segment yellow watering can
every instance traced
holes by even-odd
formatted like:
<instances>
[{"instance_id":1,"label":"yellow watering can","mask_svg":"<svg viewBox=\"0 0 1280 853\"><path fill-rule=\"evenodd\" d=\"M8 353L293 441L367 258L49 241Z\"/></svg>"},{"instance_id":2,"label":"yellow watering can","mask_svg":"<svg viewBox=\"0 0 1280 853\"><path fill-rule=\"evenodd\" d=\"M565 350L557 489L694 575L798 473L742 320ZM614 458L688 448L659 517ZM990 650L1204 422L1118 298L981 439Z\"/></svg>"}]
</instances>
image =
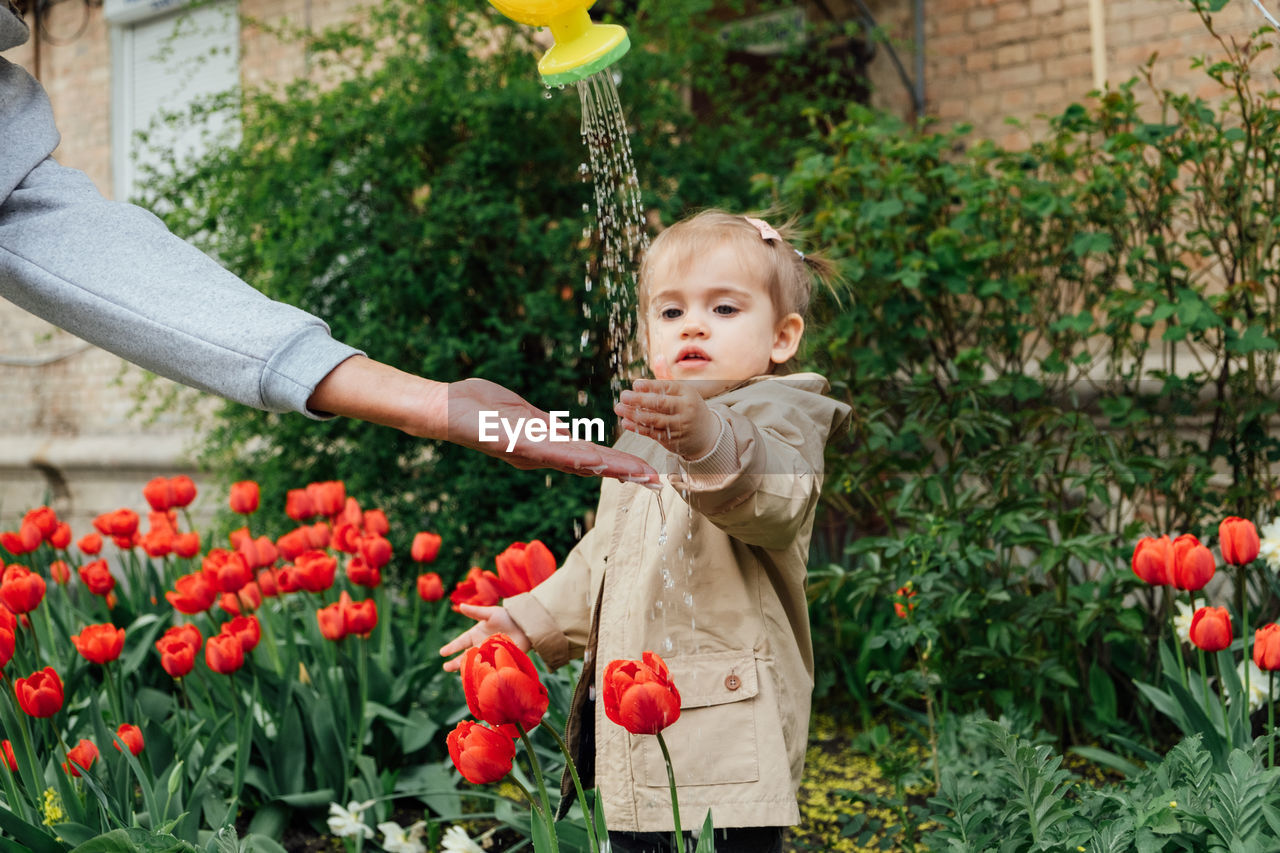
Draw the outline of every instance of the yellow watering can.
<instances>
[{"instance_id":1,"label":"yellow watering can","mask_svg":"<svg viewBox=\"0 0 1280 853\"><path fill-rule=\"evenodd\" d=\"M584 79L614 63L628 51L630 44L626 30L622 26L592 23L587 11L596 0L488 0L502 14L518 22L533 26L549 28L556 42L538 63L539 72L547 85L561 86Z\"/></svg>"}]
</instances>

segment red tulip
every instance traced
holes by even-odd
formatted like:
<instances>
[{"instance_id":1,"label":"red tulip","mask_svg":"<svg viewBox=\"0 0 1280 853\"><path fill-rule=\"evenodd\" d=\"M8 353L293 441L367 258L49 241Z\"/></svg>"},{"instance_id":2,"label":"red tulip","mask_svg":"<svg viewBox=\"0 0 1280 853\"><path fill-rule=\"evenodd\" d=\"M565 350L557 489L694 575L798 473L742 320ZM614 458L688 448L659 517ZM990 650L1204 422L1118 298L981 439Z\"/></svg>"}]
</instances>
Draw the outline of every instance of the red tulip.
<instances>
[{"instance_id":1,"label":"red tulip","mask_svg":"<svg viewBox=\"0 0 1280 853\"><path fill-rule=\"evenodd\" d=\"M894 611L898 618L907 618L910 612L916 608L916 604L909 600L917 594L911 583L909 582L895 591Z\"/></svg>"},{"instance_id":2,"label":"red tulip","mask_svg":"<svg viewBox=\"0 0 1280 853\"><path fill-rule=\"evenodd\" d=\"M100 553L103 543L102 536L97 533L89 533L84 536L78 541L77 546L86 556L95 556Z\"/></svg>"},{"instance_id":3,"label":"red tulip","mask_svg":"<svg viewBox=\"0 0 1280 853\"><path fill-rule=\"evenodd\" d=\"M81 777L80 769L88 771L99 756L99 750L93 742L87 739L81 739L77 745L68 751L69 767L67 762L63 763L64 770L68 770L75 777Z\"/></svg>"},{"instance_id":4,"label":"red tulip","mask_svg":"<svg viewBox=\"0 0 1280 853\"><path fill-rule=\"evenodd\" d=\"M71 637L73 644L83 657L91 662L102 664L118 659L123 649L125 637L125 630L110 624L100 624L86 627L78 634Z\"/></svg>"},{"instance_id":5,"label":"red tulip","mask_svg":"<svg viewBox=\"0 0 1280 853\"><path fill-rule=\"evenodd\" d=\"M235 636L241 644L243 650L246 654L252 652L259 642L261 637L261 628L258 619L254 616L237 616L223 626L222 633Z\"/></svg>"},{"instance_id":6,"label":"red tulip","mask_svg":"<svg viewBox=\"0 0 1280 853\"><path fill-rule=\"evenodd\" d=\"M147 555L153 558L163 558L173 552L174 546L174 534L172 530L164 527L154 528L142 537L142 548Z\"/></svg>"},{"instance_id":7,"label":"red tulip","mask_svg":"<svg viewBox=\"0 0 1280 853\"><path fill-rule=\"evenodd\" d=\"M10 610L4 606L0 606L0 628L16 633L18 626L18 617Z\"/></svg>"},{"instance_id":8,"label":"red tulip","mask_svg":"<svg viewBox=\"0 0 1280 853\"><path fill-rule=\"evenodd\" d=\"M200 536L198 532L190 531L190 532L178 534L173 537L173 553L182 558L190 559L199 553L201 546Z\"/></svg>"},{"instance_id":9,"label":"red tulip","mask_svg":"<svg viewBox=\"0 0 1280 853\"><path fill-rule=\"evenodd\" d=\"M331 541L332 547L345 553L354 554L358 552L361 538L361 528L357 525L348 523L344 521L338 521L332 530Z\"/></svg>"},{"instance_id":10,"label":"red tulip","mask_svg":"<svg viewBox=\"0 0 1280 853\"><path fill-rule=\"evenodd\" d=\"M6 532L0 535L0 546L2 546L14 556L18 556L35 551L43 541L43 537L38 527L30 522L23 522L17 532Z\"/></svg>"},{"instance_id":11,"label":"red tulip","mask_svg":"<svg viewBox=\"0 0 1280 853\"><path fill-rule=\"evenodd\" d=\"M176 639L190 646L197 651L201 650L204 640L203 635L198 627L190 622L168 628L160 639Z\"/></svg>"},{"instance_id":12,"label":"red tulip","mask_svg":"<svg viewBox=\"0 0 1280 853\"><path fill-rule=\"evenodd\" d=\"M256 579L256 584L261 595L265 597L276 597L279 593L276 570L268 568L258 572Z\"/></svg>"},{"instance_id":13,"label":"red tulip","mask_svg":"<svg viewBox=\"0 0 1280 853\"><path fill-rule=\"evenodd\" d=\"M230 674L241 668L245 661L245 654L239 638L233 634L218 634L210 637L205 644L205 656L206 662L210 669L221 674Z\"/></svg>"},{"instance_id":14,"label":"red tulip","mask_svg":"<svg viewBox=\"0 0 1280 853\"><path fill-rule=\"evenodd\" d=\"M173 494L169 479L162 477L155 477L143 487L143 495L149 505L157 512L163 512L169 510L173 505Z\"/></svg>"},{"instance_id":15,"label":"red tulip","mask_svg":"<svg viewBox=\"0 0 1280 853\"><path fill-rule=\"evenodd\" d=\"M1253 659L1255 664L1264 671L1274 671L1280 669L1280 626L1275 623L1270 623L1258 629L1255 634L1255 640L1253 650Z\"/></svg>"},{"instance_id":16,"label":"red tulip","mask_svg":"<svg viewBox=\"0 0 1280 853\"><path fill-rule=\"evenodd\" d=\"M359 549L360 555L371 569L379 569L388 564L392 556L392 547L388 540L380 536L368 536L360 538Z\"/></svg>"},{"instance_id":17,"label":"red tulip","mask_svg":"<svg viewBox=\"0 0 1280 853\"><path fill-rule=\"evenodd\" d=\"M197 487L190 477L182 475L169 479L169 485L171 492L171 508L185 508L193 502L197 494Z\"/></svg>"},{"instance_id":18,"label":"red tulip","mask_svg":"<svg viewBox=\"0 0 1280 853\"><path fill-rule=\"evenodd\" d=\"M1221 522L1219 528L1219 543L1223 558L1229 564L1240 566L1247 565L1257 558L1260 548L1259 537L1254 522L1238 517L1228 517Z\"/></svg>"},{"instance_id":19,"label":"red tulip","mask_svg":"<svg viewBox=\"0 0 1280 853\"><path fill-rule=\"evenodd\" d=\"M181 678L189 674L194 667L197 649L177 638L163 637L156 641L156 648L161 657L161 665L172 678Z\"/></svg>"},{"instance_id":20,"label":"red tulip","mask_svg":"<svg viewBox=\"0 0 1280 853\"><path fill-rule=\"evenodd\" d=\"M532 660L505 634L492 634L480 646L469 648L462 659L461 674L468 706L474 716L493 725L518 724L528 731L540 722L549 704L548 689L541 683Z\"/></svg>"},{"instance_id":21,"label":"red tulip","mask_svg":"<svg viewBox=\"0 0 1280 853\"><path fill-rule=\"evenodd\" d=\"M366 510L363 514L363 523L365 533L371 536L379 536L384 537L389 533L390 527L389 522L382 509L374 509Z\"/></svg>"},{"instance_id":22,"label":"red tulip","mask_svg":"<svg viewBox=\"0 0 1280 853\"><path fill-rule=\"evenodd\" d=\"M484 571L477 567L472 567L464 580L460 582L450 596L455 611L459 611L459 605L464 603L479 606L489 606L497 604L507 593L502 581L492 572Z\"/></svg>"},{"instance_id":23,"label":"red tulip","mask_svg":"<svg viewBox=\"0 0 1280 853\"><path fill-rule=\"evenodd\" d=\"M380 585L381 577L379 569L370 567L363 558L358 556L351 558L347 565L346 573L348 578L353 584L370 588L375 588Z\"/></svg>"},{"instance_id":24,"label":"red tulip","mask_svg":"<svg viewBox=\"0 0 1280 853\"><path fill-rule=\"evenodd\" d=\"M130 509L122 508L97 517L92 521L101 534L119 538L129 538L136 534L140 518L137 513Z\"/></svg>"},{"instance_id":25,"label":"red tulip","mask_svg":"<svg viewBox=\"0 0 1280 853\"><path fill-rule=\"evenodd\" d=\"M1223 650L1230 646L1233 636L1233 629L1228 611L1222 607L1212 607L1206 606L1197 610L1193 616L1190 628L1190 638L1193 644L1202 650L1211 652Z\"/></svg>"},{"instance_id":26,"label":"red tulip","mask_svg":"<svg viewBox=\"0 0 1280 853\"><path fill-rule=\"evenodd\" d=\"M69 582L71 574L71 570L69 566L65 561L59 560L55 560L50 563L49 568L51 577L60 585L64 585Z\"/></svg>"},{"instance_id":27,"label":"red tulip","mask_svg":"<svg viewBox=\"0 0 1280 853\"><path fill-rule=\"evenodd\" d=\"M23 525L32 524L38 532L42 541L47 540L54 535L59 523L55 511L47 506L41 506L28 511L23 517Z\"/></svg>"},{"instance_id":28,"label":"red tulip","mask_svg":"<svg viewBox=\"0 0 1280 853\"><path fill-rule=\"evenodd\" d=\"M6 666L12 658L14 654L16 646L16 638L14 629L5 627L0 627L0 667Z\"/></svg>"},{"instance_id":29,"label":"red tulip","mask_svg":"<svg viewBox=\"0 0 1280 853\"><path fill-rule=\"evenodd\" d=\"M115 583L115 579L108 567L106 560L100 559L81 566L78 571L81 579L92 594L104 596L113 590Z\"/></svg>"},{"instance_id":30,"label":"red tulip","mask_svg":"<svg viewBox=\"0 0 1280 853\"><path fill-rule=\"evenodd\" d=\"M416 534L411 547L411 557L414 561L428 563L432 562L437 558L443 539L437 534L423 531Z\"/></svg>"},{"instance_id":31,"label":"red tulip","mask_svg":"<svg viewBox=\"0 0 1280 853\"><path fill-rule=\"evenodd\" d=\"M242 552L238 551L229 555L216 567L217 586L220 591L233 593L238 591L253 579L254 574L247 559Z\"/></svg>"},{"instance_id":32,"label":"red tulip","mask_svg":"<svg viewBox=\"0 0 1280 853\"><path fill-rule=\"evenodd\" d=\"M5 738L0 744L2 744L5 761L11 772L17 773L18 768L11 741Z\"/></svg>"},{"instance_id":33,"label":"red tulip","mask_svg":"<svg viewBox=\"0 0 1280 853\"><path fill-rule=\"evenodd\" d=\"M64 550L69 546L71 539L71 530L70 525L64 522L60 522L53 533L48 537L48 541L55 549Z\"/></svg>"},{"instance_id":34,"label":"red tulip","mask_svg":"<svg viewBox=\"0 0 1280 853\"><path fill-rule=\"evenodd\" d=\"M316 613L318 625L322 635L328 640L337 641L342 639L345 635L345 626L346 622L340 601L318 609Z\"/></svg>"},{"instance_id":35,"label":"red tulip","mask_svg":"<svg viewBox=\"0 0 1280 853\"><path fill-rule=\"evenodd\" d=\"M131 753L136 756L144 749L144 739L140 728L136 725L124 723L119 726L116 733L120 741L124 743ZM119 752L120 748L119 743L113 741L113 745Z\"/></svg>"},{"instance_id":36,"label":"red tulip","mask_svg":"<svg viewBox=\"0 0 1280 853\"><path fill-rule=\"evenodd\" d=\"M417 580L417 588L419 596L423 601L432 602L440 600L443 596L443 583L438 573L428 572L420 575Z\"/></svg>"},{"instance_id":37,"label":"red tulip","mask_svg":"<svg viewBox=\"0 0 1280 853\"><path fill-rule=\"evenodd\" d=\"M286 560L293 560L313 547L310 542L307 527L300 527L283 535L277 540L276 545L280 555Z\"/></svg>"},{"instance_id":38,"label":"red tulip","mask_svg":"<svg viewBox=\"0 0 1280 853\"><path fill-rule=\"evenodd\" d=\"M300 522L307 520L316 515L315 506L311 496L306 489L292 489L287 491L285 512L288 517Z\"/></svg>"},{"instance_id":39,"label":"red tulip","mask_svg":"<svg viewBox=\"0 0 1280 853\"><path fill-rule=\"evenodd\" d=\"M307 494L311 497L313 506L317 514L327 517L332 517L338 514L343 508L346 500L345 487L343 481L329 481L309 484L306 488Z\"/></svg>"},{"instance_id":40,"label":"red tulip","mask_svg":"<svg viewBox=\"0 0 1280 853\"><path fill-rule=\"evenodd\" d=\"M191 573L178 578L175 584L175 591L165 592L165 597L175 609L182 613L191 615L207 611L213 604L216 599L217 591L208 581L203 573Z\"/></svg>"},{"instance_id":41,"label":"red tulip","mask_svg":"<svg viewBox=\"0 0 1280 853\"><path fill-rule=\"evenodd\" d=\"M1172 542L1167 535L1159 538L1145 537L1140 540L1135 547L1132 559L1132 568L1136 575L1148 584L1155 586L1168 584L1174 568L1174 555Z\"/></svg>"},{"instance_id":42,"label":"red tulip","mask_svg":"<svg viewBox=\"0 0 1280 853\"><path fill-rule=\"evenodd\" d=\"M246 537L238 546L238 551L245 559L250 569L255 571L274 564L278 556L278 550L275 544L265 535L256 539Z\"/></svg>"},{"instance_id":43,"label":"red tulip","mask_svg":"<svg viewBox=\"0 0 1280 853\"><path fill-rule=\"evenodd\" d=\"M508 596L523 592L529 591L554 573L556 566L555 559L547 547L538 540L528 543L514 543L495 558L498 578L503 582L504 594Z\"/></svg>"},{"instance_id":44,"label":"red tulip","mask_svg":"<svg viewBox=\"0 0 1280 853\"><path fill-rule=\"evenodd\" d=\"M1173 586L1180 590L1198 591L1203 588L1214 575L1216 567L1216 562L1210 550L1199 542L1197 538L1189 534L1183 534L1173 541L1174 567L1169 579Z\"/></svg>"},{"instance_id":45,"label":"red tulip","mask_svg":"<svg viewBox=\"0 0 1280 853\"><path fill-rule=\"evenodd\" d=\"M609 719L634 734L656 734L676 721L680 717L681 701L679 693L670 679L669 671L664 661L657 654L645 651L641 660L614 660L607 665L602 682L604 709Z\"/></svg>"},{"instance_id":46,"label":"red tulip","mask_svg":"<svg viewBox=\"0 0 1280 853\"><path fill-rule=\"evenodd\" d=\"M472 721L461 721L447 737L447 746L451 759L464 778L475 784L485 784L495 782L505 777L511 770L515 752L514 742L510 736Z\"/></svg>"},{"instance_id":47,"label":"red tulip","mask_svg":"<svg viewBox=\"0 0 1280 853\"><path fill-rule=\"evenodd\" d=\"M39 605L44 596L46 585L42 577L21 566L11 565L5 569L0 579L0 599L12 611L17 614L27 613Z\"/></svg>"},{"instance_id":48,"label":"red tulip","mask_svg":"<svg viewBox=\"0 0 1280 853\"><path fill-rule=\"evenodd\" d=\"M367 638L376 626L378 617L376 603L372 598L357 602L353 602L344 590L340 600L345 605L342 609L344 621L344 632L348 635L357 635Z\"/></svg>"},{"instance_id":49,"label":"red tulip","mask_svg":"<svg viewBox=\"0 0 1280 853\"><path fill-rule=\"evenodd\" d=\"M318 550L314 550L303 553L296 558L294 564L294 576L302 588L311 592L322 592L333 585L337 564L336 559L328 554Z\"/></svg>"},{"instance_id":50,"label":"red tulip","mask_svg":"<svg viewBox=\"0 0 1280 853\"><path fill-rule=\"evenodd\" d=\"M60 678L53 668L48 666L26 678L18 678L14 685L15 695L22 710L30 716L40 718L51 717L61 709L63 702L63 686Z\"/></svg>"},{"instance_id":51,"label":"red tulip","mask_svg":"<svg viewBox=\"0 0 1280 853\"><path fill-rule=\"evenodd\" d=\"M259 508L260 494L259 486L255 481L246 480L234 483L230 486L229 505L232 511L238 514L249 515L255 512Z\"/></svg>"}]
</instances>

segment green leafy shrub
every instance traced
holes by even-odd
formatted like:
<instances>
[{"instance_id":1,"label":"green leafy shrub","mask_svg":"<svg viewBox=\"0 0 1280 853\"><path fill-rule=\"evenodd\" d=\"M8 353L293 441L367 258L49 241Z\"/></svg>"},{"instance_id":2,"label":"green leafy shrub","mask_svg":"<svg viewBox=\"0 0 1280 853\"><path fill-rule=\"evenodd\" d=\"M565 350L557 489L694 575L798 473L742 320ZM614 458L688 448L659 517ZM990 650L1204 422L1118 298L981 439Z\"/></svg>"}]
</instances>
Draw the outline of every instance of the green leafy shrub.
<instances>
[{"instance_id":1,"label":"green leafy shrub","mask_svg":"<svg viewBox=\"0 0 1280 853\"><path fill-rule=\"evenodd\" d=\"M832 456L828 478L833 540L853 543L833 562L844 586L823 585L814 618L843 593L850 619L871 604L886 613L893 589L914 580L919 611L935 622L933 658L944 707L998 710L1011 701L1031 708L1062 737L1132 735L1138 706L1126 673L1155 668L1163 602L1133 581L1126 562L1139 532L1193 533L1210 542L1217 520L1227 513L1260 519L1274 511L1280 453L1274 427L1280 375L1275 281L1278 166L1271 150L1280 110L1269 63L1271 39L1217 42L1223 59L1196 62L1223 92L1215 103L1134 80L1051 117L1040 141L1019 152L969 138L966 127L938 133L857 106L825 125L774 192L805 215L823 243L838 248L852 291L843 304L828 302L813 327L811 361L836 378L856 414L850 443ZM1275 616L1278 600L1262 578L1249 579L1250 612ZM1208 29L1221 3L1195 3ZM820 660L842 654L824 647Z\"/></svg>"}]
</instances>

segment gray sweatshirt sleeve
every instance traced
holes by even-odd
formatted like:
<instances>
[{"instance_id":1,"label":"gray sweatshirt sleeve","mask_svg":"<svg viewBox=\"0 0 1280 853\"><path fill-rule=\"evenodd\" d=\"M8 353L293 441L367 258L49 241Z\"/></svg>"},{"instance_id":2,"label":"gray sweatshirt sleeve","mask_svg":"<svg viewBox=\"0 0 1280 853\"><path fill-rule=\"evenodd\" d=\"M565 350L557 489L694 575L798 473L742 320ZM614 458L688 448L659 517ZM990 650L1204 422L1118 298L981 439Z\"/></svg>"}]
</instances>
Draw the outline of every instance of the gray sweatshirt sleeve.
<instances>
[{"instance_id":1,"label":"gray sweatshirt sleeve","mask_svg":"<svg viewBox=\"0 0 1280 853\"><path fill-rule=\"evenodd\" d=\"M137 206L105 200L84 173L58 165L49 155L59 142L48 100L38 82L20 68L0 58L0 297L142 367L183 383L266 411L295 411L318 417L305 406L317 383L337 365L359 351L332 338L325 323L300 309L267 298L169 231L159 219Z\"/></svg>"},{"instance_id":2,"label":"gray sweatshirt sleeve","mask_svg":"<svg viewBox=\"0 0 1280 853\"><path fill-rule=\"evenodd\" d=\"M105 200L85 175L46 158L0 203L0 294L21 307L97 345L161 375L263 410L308 412L305 403L320 380L357 350L333 339L323 321L295 307L271 300L168 231L159 219L137 206Z\"/></svg>"}]
</instances>

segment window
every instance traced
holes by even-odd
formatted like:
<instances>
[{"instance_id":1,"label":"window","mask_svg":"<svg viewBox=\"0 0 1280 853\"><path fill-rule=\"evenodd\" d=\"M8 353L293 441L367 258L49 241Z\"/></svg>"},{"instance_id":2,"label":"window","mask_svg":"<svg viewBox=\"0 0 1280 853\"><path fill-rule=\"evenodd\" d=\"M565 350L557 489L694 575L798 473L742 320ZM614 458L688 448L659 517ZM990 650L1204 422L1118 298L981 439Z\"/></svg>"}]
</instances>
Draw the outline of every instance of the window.
<instances>
[{"instance_id":1,"label":"window","mask_svg":"<svg viewBox=\"0 0 1280 853\"><path fill-rule=\"evenodd\" d=\"M239 84L239 20L236 0L203 0L187 6L188 0L106 0L104 13L111 26L112 104L112 164L115 199L127 200L135 195L143 165L172 170L202 151L209 136L233 131L226 116L219 113L197 124L156 124L162 113L185 113L191 104L208 96L236 89ZM138 137L139 132L150 134L145 144Z\"/></svg>"}]
</instances>

